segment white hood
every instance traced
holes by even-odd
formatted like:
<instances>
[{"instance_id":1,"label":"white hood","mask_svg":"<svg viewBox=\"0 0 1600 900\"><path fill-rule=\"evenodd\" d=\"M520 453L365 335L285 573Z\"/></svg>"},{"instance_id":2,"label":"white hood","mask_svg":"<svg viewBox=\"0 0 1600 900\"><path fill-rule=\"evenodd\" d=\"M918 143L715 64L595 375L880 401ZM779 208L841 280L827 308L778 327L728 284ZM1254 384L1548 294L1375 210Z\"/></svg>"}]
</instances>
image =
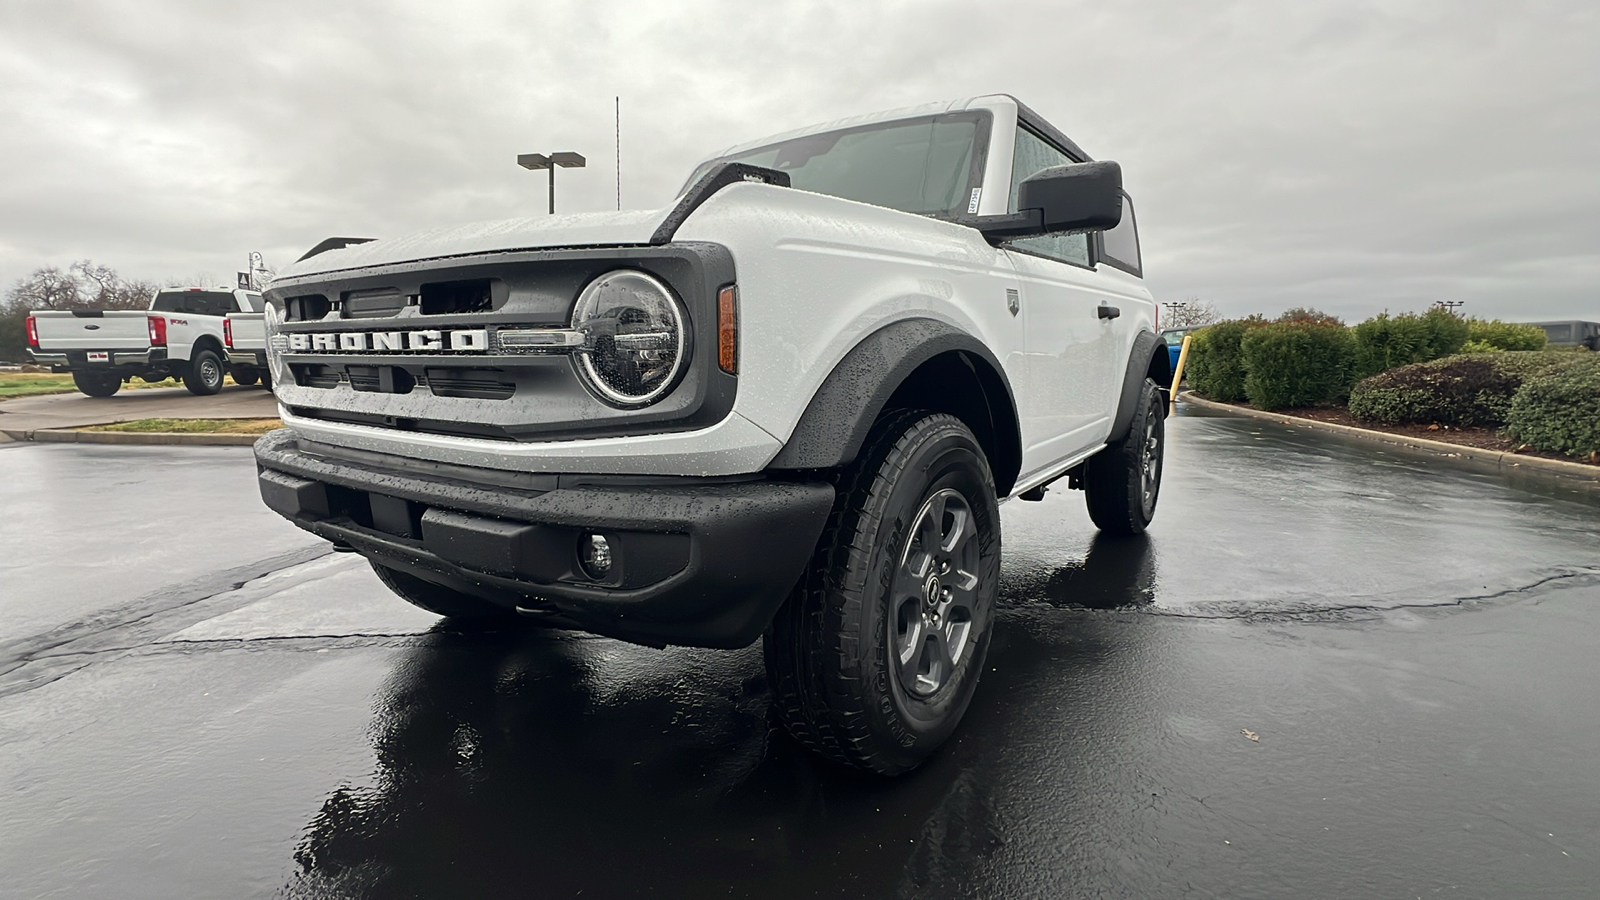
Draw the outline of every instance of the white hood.
<instances>
[{"instance_id":1,"label":"white hood","mask_svg":"<svg viewBox=\"0 0 1600 900\"><path fill-rule=\"evenodd\" d=\"M432 230L392 239L382 239L325 252L293 264L276 275L281 279L357 268L477 254L542 248L638 245L646 244L669 210L617 212L550 215L468 224Z\"/></svg>"}]
</instances>

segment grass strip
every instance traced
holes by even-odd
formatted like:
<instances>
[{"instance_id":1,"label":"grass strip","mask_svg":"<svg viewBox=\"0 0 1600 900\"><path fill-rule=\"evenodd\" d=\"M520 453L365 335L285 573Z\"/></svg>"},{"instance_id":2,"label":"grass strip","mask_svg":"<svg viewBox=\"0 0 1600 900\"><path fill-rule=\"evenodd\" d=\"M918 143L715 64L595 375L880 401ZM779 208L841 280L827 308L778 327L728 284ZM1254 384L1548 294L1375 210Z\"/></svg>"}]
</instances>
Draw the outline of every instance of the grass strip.
<instances>
[{"instance_id":1,"label":"grass strip","mask_svg":"<svg viewBox=\"0 0 1600 900\"><path fill-rule=\"evenodd\" d=\"M14 372L0 372L0 400L18 397L76 392L76 387L70 374ZM122 385L122 390L154 388L169 388L182 386L182 382L175 379L164 380L156 383L148 383L134 377ZM224 381L225 385L235 384L229 376Z\"/></svg>"},{"instance_id":2,"label":"grass strip","mask_svg":"<svg viewBox=\"0 0 1600 900\"><path fill-rule=\"evenodd\" d=\"M89 426L75 430L101 432L243 434L248 435L261 434L283 427L281 421L276 418L184 419L172 418L150 418L103 425Z\"/></svg>"}]
</instances>

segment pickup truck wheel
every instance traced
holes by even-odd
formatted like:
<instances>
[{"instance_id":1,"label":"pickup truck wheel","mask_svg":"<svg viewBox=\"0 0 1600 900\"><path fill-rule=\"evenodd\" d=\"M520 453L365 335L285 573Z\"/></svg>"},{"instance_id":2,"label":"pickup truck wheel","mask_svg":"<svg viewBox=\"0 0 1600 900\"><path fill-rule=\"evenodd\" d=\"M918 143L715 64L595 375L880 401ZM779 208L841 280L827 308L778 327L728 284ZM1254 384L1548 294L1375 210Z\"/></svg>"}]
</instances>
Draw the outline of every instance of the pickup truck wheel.
<instances>
[{"instance_id":1,"label":"pickup truck wheel","mask_svg":"<svg viewBox=\"0 0 1600 900\"><path fill-rule=\"evenodd\" d=\"M1083 479L1089 515L1096 526L1105 533L1116 535L1136 535L1143 534L1153 517L1159 493L1164 447L1164 415L1162 393L1154 381L1146 379L1140 403L1126 436L1098 453L1087 462Z\"/></svg>"},{"instance_id":2,"label":"pickup truck wheel","mask_svg":"<svg viewBox=\"0 0 1600 900\"><path fill-rule=\"evenodd\" d=\"M269 370L260 370L260 382L263 387L270 391L272 388L272 378Z\"/></svg>"},{"instance_id":3,"label":"pickup truck wheel","mask_svg":"<svg viewBox=\"0 0 1600 900\"><path fill-rule=\"evenodd\" d=\"M194 354L184 375L183 380L186 387L192 394L204 396L217 394L222 387L225 371L221 358L212 350L200 350Z\"/></svg>"},{"instance_id":4,"label":"pickup truck wheel","mask_svg":"<svg viewBox=\"0 0 1600 900\"><path fill-rule=\"evenodd\" d=\"M241 368L234 370L230 373L235 383L244 386L248 386L256 384L260 377L256 369L252 368Z\"/></svg>"},{"instance_id":5,"label":"pickup truck wheel","mask_svg":"<svg viewBox=\"0 0 1600 900\"><path fill-rule=\"evenodd\" d=\"M998 509L991 471L980 445L963 422L946 414L894 413L874 427L858 461L842 474L835 506L810 566L764 636L764 657L778 712L785 727L802 745L833 760L888 776L917 767L952 734L969 704L987 652L997 590L1000 553Z\"/></svg>"},{"instance_id":6,"label":"pickup truck wheel","mask_svg":"<svg viewBox=\"0 0 1600 900\"><path fill-rule=\"evenodd\" d=\"M465 623L480 624L508 624L522 621L513 610L461 593L389 567L372 560L368 560L381 582L407 602L432 613Z\"/></svg>"},{"instance_id":7,"label":"pickup truck wheel","mask_svg":"<svg viewBox=\"0 0 1600 900\"><path fill-rule=\"evenodd\" d=\"M122 384L121 378L113 374L73 371L72 376L75 385L80 392L90 397L110 397L118 392Z\"/></svg>"}]
</instances>

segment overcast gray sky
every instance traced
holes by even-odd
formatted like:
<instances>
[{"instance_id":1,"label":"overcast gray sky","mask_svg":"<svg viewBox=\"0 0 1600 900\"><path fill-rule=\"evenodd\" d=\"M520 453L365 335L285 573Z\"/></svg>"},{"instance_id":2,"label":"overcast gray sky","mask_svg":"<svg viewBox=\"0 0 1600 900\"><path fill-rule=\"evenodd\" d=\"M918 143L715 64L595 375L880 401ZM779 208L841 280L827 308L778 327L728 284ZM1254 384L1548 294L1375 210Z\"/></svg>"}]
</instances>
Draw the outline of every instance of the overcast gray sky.
<instances>
[{"instance_id":1,"label":"overcast gray sky","mask_svg":"<svg viewBox=\"0 0 1600 900\"><path fill-rule=\"evenodd\" d=\"M1139 211L1148 280L1160 300L1202 297L1231 315L1311 304L1353 320L1451 298L1478 316L1600 319L1600 20L1595 3L1464 0L1401 2L868 2L452 2L3 0L0 12L0 287L39 267L90 257L137 278L232 277L253 249L280 267L327 235L391 236L443 224L535 214L545 209L544 176L517 168L516 153L578 150L590 168L559 173L558 206L568 212L614 208L613 96L621 95L623 208L664 205L697 159L728 144L819 121L931 100L1005 91L1019 96L1097 157L1119 160Z\"/></svg>"}]
</instances>

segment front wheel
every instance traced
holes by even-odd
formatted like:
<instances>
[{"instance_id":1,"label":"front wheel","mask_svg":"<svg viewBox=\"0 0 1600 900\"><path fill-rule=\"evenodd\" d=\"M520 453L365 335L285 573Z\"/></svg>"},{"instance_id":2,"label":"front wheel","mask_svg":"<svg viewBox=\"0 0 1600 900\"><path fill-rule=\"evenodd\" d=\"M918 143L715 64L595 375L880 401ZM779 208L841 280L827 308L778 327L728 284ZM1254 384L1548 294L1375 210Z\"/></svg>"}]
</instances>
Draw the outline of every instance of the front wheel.
<instances>
[{"instance_id":1,"label":"front wheel","mask_svg":"<svg viewBox=\"0 0 1600 900\"><path fill-rule=\"evenodd\" d=\"M987 652L996 599L1000 554L1000 529L993 477L981 446L963 422L949 415L908 412L891 414L875 426L858 461L842 475L834 509L810 566L764 636L764 654L779 716L796 741L829 759L886 775L900 774L920 764L953 733L971 700Z\"/></svg>"},{"instance_id":2,"label":"front wheel","mask_svg":"<svg viewBox=\"0 0 1600 900\"><path fill-rule=\"evenodd\" d=\"M82 393L91 397L110 397L118 392L122 384L122 379L115 374L73 371L72 375L75 386Z\"/></svg>"},{"instance_id":3,"label":"front wheel","mask_svg":"<svg viewBox=\"0 0 1600 900\"><path fill-rule=\"evenodd\" d=\"M1153 380L1146 379L1137 409L1126 436L1102 450L1087 462L1083 479L1088 511L1093 522L1101 531L1115 535L1136 535L1143 534L1153 517L1159 493L1164 451L1164 404L1161 390Z\"/></svg>"},{"instance_id":4,"label":"front wheel","mask_svg":"<svg viewBox=\"0 0 1600 900\"><path fill-rule=\"evenodd\" d=\"M185 386L192 394L203 396L217 394L221 389L225 372L224 366L218 354L211 350L199 350L193 356L183 378Z\"/></svg>"},{"instance_id":5,"label":"front wheel","mask_svg":"<svg viewBox=\"0 0 1600 900\"><path fill-rule=\"evenodd\" d=\"M256 384L260 377L256 368L240 368L232 370L231 375L236 384L243 386L248 386Z\"/></svg>"}]
</instances>

